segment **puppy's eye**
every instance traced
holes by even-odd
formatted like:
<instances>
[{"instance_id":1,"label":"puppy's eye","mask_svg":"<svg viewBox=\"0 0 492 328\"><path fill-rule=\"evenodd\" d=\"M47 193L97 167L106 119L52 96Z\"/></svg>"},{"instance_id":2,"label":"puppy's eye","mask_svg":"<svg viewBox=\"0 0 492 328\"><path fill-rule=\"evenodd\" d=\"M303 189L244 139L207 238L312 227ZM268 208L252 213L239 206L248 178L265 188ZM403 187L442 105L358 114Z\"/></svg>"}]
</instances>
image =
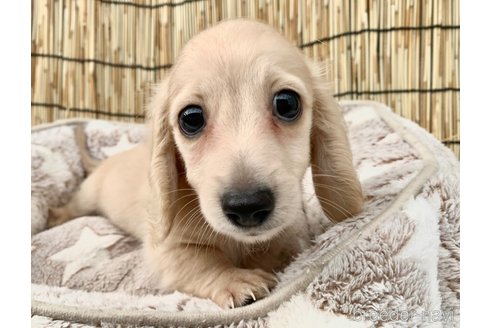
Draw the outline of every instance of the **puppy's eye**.
<instances>
[{"instance_id":1,"label":"puppy's eye","mask_svg":"<svg viewBox=\"0 0 492 328\"><path fill-rule=\"evenodd\" d=\"M202 130L205 125L205 121L203 113L203 109L199 106L195 105L191 105L184 108L179 114L179 125L181 130L183 134L190 137L196 135Z\"/></svg>"},{"instance_id":2,"label":"puppy's eye","mask_svg":"<svg viewBox=\"0 0 492 328\"><path fill-rule=\"evenodd\" d=\"M284 121L290 122L296 120L300 116L301 110L301 106L298 94L291 90L283 90L274 95L273 102L273 112L275 116Z\"/></svg>"}]
</instances>

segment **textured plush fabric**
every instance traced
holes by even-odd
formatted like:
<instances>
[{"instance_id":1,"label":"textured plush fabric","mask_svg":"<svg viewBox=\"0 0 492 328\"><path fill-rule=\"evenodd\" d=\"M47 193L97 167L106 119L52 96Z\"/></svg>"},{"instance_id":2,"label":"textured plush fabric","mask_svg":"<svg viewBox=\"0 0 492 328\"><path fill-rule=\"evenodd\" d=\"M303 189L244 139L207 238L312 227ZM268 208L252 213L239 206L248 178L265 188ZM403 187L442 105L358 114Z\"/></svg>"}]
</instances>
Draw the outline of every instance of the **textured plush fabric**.
<instances>
[{"instance_id":1,"label":"textured plush fabric","mask_svg":"<svg viewBox=\"0 0 492 328\"><path fill-rule=\"evenodd\" d=\"M119 323L129 326L147 324L168 326L173 313L199 313L217 318L219 326L234 327L301 327L300 322L310 327L369 327L373 326L402 327L412 326L449 327L459 326L459 164L451 152L418 126L393 114L375 103L345 103L343 108L356 168L364 189L366 200L363 212L334 226L324 218L310 184L306 178L307 227L313 236L313 245L302 253L282 272L278 272L279 286L261 303L268 311L251 319L242 318L240 312L230 320L229 314L210 301L175 292L161 291L143 263L139 242L121 231L104 218L95 216L78 218L44 232L48 207L65 203L84 177L73 135L73 122L35 130L32 134L32 244L31 249L32 269L33 327L81 327L70 314L40 310L39 301L47 308L60 304L78 307L97 317L90 309L137 311L149 322L123 318L114 313L110 319L97 321L99 325L112 327ZM89 150L94 157L103 158L128 148L142 139L144 134L144 126L90 120L86 127ZM292 290L296 281L316 270L320 271L306 285L289 294L284 290ZM422 171L429 167L435 168L432 176L422 180ZM272 305L275 297L283 302L280 307ZM211 326L194 322L183 326ZM422 156L422 148L432 159ZM416 191L407 196L410 186ZM44 317L49 312L54 318Z\"/></svg>"}]
</instances>

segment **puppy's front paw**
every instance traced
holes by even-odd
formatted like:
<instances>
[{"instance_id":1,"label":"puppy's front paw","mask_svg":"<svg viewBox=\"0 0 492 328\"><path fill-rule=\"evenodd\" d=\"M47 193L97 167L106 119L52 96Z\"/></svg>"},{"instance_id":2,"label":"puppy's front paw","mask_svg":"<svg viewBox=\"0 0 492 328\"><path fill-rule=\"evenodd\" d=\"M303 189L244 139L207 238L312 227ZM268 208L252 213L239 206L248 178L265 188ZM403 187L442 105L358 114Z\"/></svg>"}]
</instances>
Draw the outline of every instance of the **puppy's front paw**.
<instances>
[{"instance_id":1,"label":"puppy's front paw","mask_svg":"<svg viewBox=\"0 0 492 328\"><path fill-rule=\"evenodd\" d=\"M218 279L216 283L215 291L212 296L212 300L224 308L233 308L237 306L245 305L265 297L270 293L270 289L276 285L277 281L275 275L264 271L260 269L255 269L251 270L247 269L234 268L224 272Z\"/></svg>"}]
</instances>

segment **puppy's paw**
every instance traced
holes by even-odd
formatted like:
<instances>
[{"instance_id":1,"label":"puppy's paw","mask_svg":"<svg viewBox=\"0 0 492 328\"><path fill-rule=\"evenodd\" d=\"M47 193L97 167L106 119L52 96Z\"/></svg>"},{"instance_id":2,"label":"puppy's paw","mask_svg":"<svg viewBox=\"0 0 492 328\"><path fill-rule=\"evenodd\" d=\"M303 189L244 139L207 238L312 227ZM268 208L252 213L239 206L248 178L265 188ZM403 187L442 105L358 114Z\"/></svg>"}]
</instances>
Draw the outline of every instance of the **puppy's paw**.
<instances>
[{"instance_id":1,"label":"puppy's paw","mask_svg":"<svg viewBox=\"0 0 492 328\"><path fill-rule=\"evenodd\" d=\"M260 269L255 269L251 270L247 269L234 268L223 273L216 282L217 284L215 293L212 296L212 300L224 308L232 308L249 304L255 301L265 297L270 293L270 289L276 285L277 280L274 274L268 273Z\"/></svg>"}]
</instances>

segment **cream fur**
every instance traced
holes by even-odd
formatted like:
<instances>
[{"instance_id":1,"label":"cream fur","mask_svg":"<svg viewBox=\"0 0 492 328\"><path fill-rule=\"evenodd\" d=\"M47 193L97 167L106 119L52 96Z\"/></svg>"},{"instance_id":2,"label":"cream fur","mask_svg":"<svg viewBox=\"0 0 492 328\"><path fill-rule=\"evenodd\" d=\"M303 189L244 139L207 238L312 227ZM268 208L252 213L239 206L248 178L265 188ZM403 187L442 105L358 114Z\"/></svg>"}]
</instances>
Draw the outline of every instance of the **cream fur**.
<instances>
[{"instance_id":1,"label":"cream fur","mask_svg":"<svg viewBox=\"0 0 492 328\"><path fill-rule=\"evenodd\" d=\"M295 47L269 26L248 20L235 20L222 23L199 34L186 45L168 77L157 87L148 111L150 136L146 142L132 149L108 158L86 179L73 199L65 207L50 210L49 226L53 226L74 217L93 212L103 214L118 226L143 241L149 266L161 277L163 284L169 288L211 299L223 307L235 307L266 296L276 283L275 272L281 270L309 241L302 206L302 179L308 167L312 165L315 190L325 214L333 220L340 221L359 212L363 201L361 187L352 164L352 158L340 111L316 67ZM263 225L244 231L232 225L221 211L218 195L230 186L252 181L274 187L276 203L275 211ZM287 124L276 121L272 114L271 103L274 93L289 88L299 94L302 104L302 116L295 122ZM179 110L190 104L200 104L205 110L207 125L200 137L192 139L182 136L177 125Z\"/></svg>"}]
</instances>

